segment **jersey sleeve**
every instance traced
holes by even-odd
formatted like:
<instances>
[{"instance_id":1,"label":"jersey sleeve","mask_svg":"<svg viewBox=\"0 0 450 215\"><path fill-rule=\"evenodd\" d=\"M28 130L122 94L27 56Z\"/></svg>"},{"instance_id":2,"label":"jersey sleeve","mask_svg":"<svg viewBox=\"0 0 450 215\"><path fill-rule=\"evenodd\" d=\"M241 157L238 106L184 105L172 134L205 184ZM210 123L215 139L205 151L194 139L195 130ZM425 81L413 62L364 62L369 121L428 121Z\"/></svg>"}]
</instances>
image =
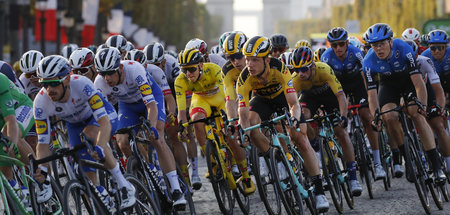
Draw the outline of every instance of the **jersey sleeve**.
<instances>
[{"instance_id":1,"label":"jersey sleeve","mask_svg":"<svg viewBox=\"0 0 450 215\"><path fill-rule=\"evenodd\" d=\"M404 51L405 58L406 70L410 75L419 74L420 74L420 72L417 66L417 61L412 49L407 43L402 41L402 46L401 46Z\"/></svg>"},{"instance_id":2,"label":"jersey sleeve","mask_svg":"<svg viewBox=\"0 0 450 215\"><path fill-rule=\"evenodd\" d=\"M10 91L10 81L5 75L1 74L0 77L0 108L2 116L5 117L11 115L15 115L15 110L14 108L15 102Z\"/></svg>"},{"instance_id":3,"label":"jersey sleeve","mask_svg":"<svg viewBox=\"0 0 450 215\"><path fill-rule=\"evenodd\" d=\"M371 52L373 55L373 50L371 49L366 56L363 61L363 72L366 80L367 86L367 90L375 89L377 88L377 84L374 78L374 72L372 68L371 67Z\"/></svg>"},{"instance_id":4,"label":"jersey sleeve","mask_svg":"<svg viewBox=\"0 0 450 215\"><path fill-rule=\"evenodd\" d=\"M163 70L160 68L156 66L155 65L152 69L152 73L151 73L154 79L161 89L163 93L164 97L166 95L171 95L172 93L172 92L168 83L167 78Z\"/></svg>"},{"instance_id":5,"label":"jersey sleeve","mask_svg":"<svg viewBox=\"0 0 450 215\"><path fill-rule=\"evenodd\" d=\"M427 74L427 77L431 85L432 84L440 83L440 79L437 73L433 63L431 59L430 58L426 58L421 65L420 69L426 72L424 73Z\"/></svg>"},{"instance_id":6,"label":"jersey sleeve","mask_svg":"<svg viewBox=\"0 0 450 215\"><path fill-rule=\"evenodd\" d=\"M247 69L245 69L241 74L238 79L237 86L237 91L239 103L239 107L247 107L249 106L249 102L250 92L252 90L249 81L250 75Z\"/></svg>"},{"instance_id":7,"label":"jersey sleeve","mask_svg":"<svg viewBox=\"0 0 450 215\"><path fill-rule=\"evenodd\" d=\"M224 73L222 70L223 85L224 83L225 91L225 95L226 101L231 100L236 100L235 92L234 81L233 82L231 75L228 73Z\"/></svg>"},{"instance_id":8,"label":"jersey sleeve","mask_svg":"<svg viewBox=\"0 0 450 215\"><path fill-rule=\"evenodd\" d=\"M175 88L176 100L178 110L186 110L186 91L188 91L187 82L184 77L186 76L184 74L180 74L175 80L174 87Z\"/></svg>"},{"instance_id":9,"label":"jersey sleeve","mask_svg":"<svg viewBox=\"0 0 450 215\"><path fill-rule=\"evenodd\" d=\"M286 94L291 93L296 93L296 90L295 90L293 85L292 76L290 72L287 68L284 63L281 64L283 64L281 68L281 72L283 77L285 88L285 92Z\"/></svg>"},{"instance_id":10,"label":"jersey sleeve","mask_svg":"<svg viewBox=\"0 0 450 215\"><path fill-rule=\"evenodd\" d=\"M48 113L49 109L45 107L47 102L43 97L44 93L42 88L41 90L36 97L34 101L33 110L33 112L35 120L36 131L38 138L38 144L49 144L51 141L51 134L50 123L49 116L50 118L50 113Z\"/></svg>"},{"instance_id":11,"label":"jersey sleeve","mask_svg":"<svg viewBox=\"0 0 450 215\"><path fill-rule=\"evenodd\" d=\"M147 78L147 73L145 69L142 65L138 64L136 64L135 71L133 72L135 76L134 79L134 80L137 84L139 88L140 93L141 93L144 104L147 104L151 102L155 102L155 99L150 86L149 81Z\"/></svg>"}]
</instances>

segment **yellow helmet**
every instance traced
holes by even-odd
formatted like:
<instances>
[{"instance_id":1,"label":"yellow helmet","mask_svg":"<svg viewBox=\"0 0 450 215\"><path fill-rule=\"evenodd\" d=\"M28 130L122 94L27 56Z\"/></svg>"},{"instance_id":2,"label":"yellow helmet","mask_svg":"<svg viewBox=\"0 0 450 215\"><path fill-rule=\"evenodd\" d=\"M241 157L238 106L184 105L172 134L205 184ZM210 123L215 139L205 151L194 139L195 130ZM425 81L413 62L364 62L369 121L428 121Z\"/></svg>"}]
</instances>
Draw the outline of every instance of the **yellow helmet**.
<instances>
[{"instance_id":1,"label":"yellow helmet","mask_svg":"<svg viewBox=\"0 0 450 215\"><path fill-rule=\"evenodd\" d=\"M255 36L249 40L245 43L243 48L244 50L243 52L245 56L266 57L270 53L271 49L271 45L270 41L267 37L259 36Z\"/></svg>"},{"instance_id":2,"label":"yellow helmet","mask_svg":"<svg viewBox=\"0 0 450 215\"><path fill-rule=\"evenodd\" d=\"M313 61L313 53L311 49L307 47L303 46L294 50L293 55L292 53L290 63L294 69L297 69L302 67L306 67L311 65Z\"/></svg>"},{"instance_id":3,"label":"yellow helmet","mask_svg":"<svg viewBox=\"0 0 450 215\"><path fill-rule=\"evenodd\" d=\"M322 47L318 49L314 52L314 62L321 62L320 57L321 59L322 54L326 51L326 48Z\"/></svg>"},{"instance_id":4,"label":"yellow helmet","mask_svg":"<svg viewBox=\"0 0 450 215\"><path fill-rule=\"evenodd\" d=\"M239 32L235 32L237 33L233 33L226 37L226 38L223 43L223 49L225 54L228 55L232 55L238 53L242 51L242 48L247 40L247 38L244 33Z\"/></svg>"},{"instance_id":5,"label":"yellow helmet","mask_svg":"<svg viewBox=\"0 0 450 215\"><path fill-rule=\"evenodd\" d=\"M193 48L191 49L187 49L180 52L178 56L178 61L181 67L184 68L189 67L193 67L203 61L203 57L199 50Z\"/></svg>"},{"instance_id":6,"label":"yellow helmet","mask_svg":"<svg viewBox=\"0 0 450 215\"><path fill-rule=\"evenodd\" d=\"M13 70L17 72L22 70L20 68L20 63L21 62L17 61L13 64Z\"/></svg>"},{"instance_id":7,"label":"yellow helmet","mask_svg":"<svg viewBox=\"0 0 450 215\"><path fill-rule=\"evenodd\" d=\"M303 46L305 46L311 49L312 48L311 43L307 40L300 40L295 44L295 48L299 48Z\"/></svg>"}]
</instances>

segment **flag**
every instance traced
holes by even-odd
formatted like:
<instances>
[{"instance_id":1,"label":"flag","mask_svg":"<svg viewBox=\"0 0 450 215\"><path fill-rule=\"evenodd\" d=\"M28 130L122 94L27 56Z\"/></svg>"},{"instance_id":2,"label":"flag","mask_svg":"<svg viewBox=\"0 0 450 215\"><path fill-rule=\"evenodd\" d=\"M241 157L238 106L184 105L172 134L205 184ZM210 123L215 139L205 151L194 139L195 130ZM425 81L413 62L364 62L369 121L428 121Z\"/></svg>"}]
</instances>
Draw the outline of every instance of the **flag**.
<instances>
[{"instance_id":1,"label":"flag","mask_svg":"<svg viewBox=\"0 0 450 215\"><path fill-rule=\"evenodd\" d=\"M97 23L97 19L99 7L99 0L83 0L82 9L82 17L84 21L83 29L81 33L82 37L82 47L86 47L93 44L95 35L95 27Z\"/></svg>"},{"instance_id":2,"label":"flag","mask_svg":"<svg viewBox=\"0 0 450 215\"><path fill-rule=\"evenodd\" d=\"M117 3L111 11L111 16L112 17L108 18L107 27L108 32L112 35L115 34L121 34L122 32L124 17L124 13L122 9L122 3Z\"/></svg>"},{"instance_id":3,"label":"flag","mask_svg":"<svg viewBox=\"0 0 450 215\"><path fill-rule=\"evenodd\" d=\"M57 37L57 22L56 18L57 12L57 0L37 0L36 3L36 7L35 30L35 40L40 42L41 38L41 26L40 19L42 16L46 19L45 22L45 40L50 41L56 41Z\"/></svg>"}]
</instances>

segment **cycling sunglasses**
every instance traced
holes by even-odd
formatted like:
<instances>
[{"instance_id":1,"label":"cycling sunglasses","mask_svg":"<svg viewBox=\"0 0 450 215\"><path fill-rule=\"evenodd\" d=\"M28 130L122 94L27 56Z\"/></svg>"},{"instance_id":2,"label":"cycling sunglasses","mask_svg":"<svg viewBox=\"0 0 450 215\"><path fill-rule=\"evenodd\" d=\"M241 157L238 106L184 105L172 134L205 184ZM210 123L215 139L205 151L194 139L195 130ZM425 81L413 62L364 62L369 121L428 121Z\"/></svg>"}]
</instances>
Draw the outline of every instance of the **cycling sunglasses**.
<instances>
[{"instance_id":1,"label":"cycling sunglasses","mask_svg":"<svg viewBox=\"0 0 450 215\"><path fill-rule=\"evenodd\" d=\"M48 88L49 86L52 87L56 87L62 84L62 83L67 77L67 76L61 79L49 80L39 80L39 83L43 86L41 87Z\"/></svg>"},{"instance_id":2,"label":"cycling sunglasses","mask_svg":"<svg viewBox=\"0 0 450 215\"><path fill-rule=\"evenodd\" d=\"M441 51L446 47L443 45L439 45L437 46L430 46L430 50L432 51L436 51L437 50Z\"/></svg>"},{"instance_id":3,"label":"cycling sunglasses","mask_svg":"<svg viewBox=\"0 0 450 215\"><path fill-rule=\"evenodd\" d=\"M99 71L99 74L102 76L109 76L114 75L117 71L118 73L118 69L114 70L104 71Z\"/></svg>"},{"instance_id":4,"label":"cycling sunglasses","mask_svg":"<svg viewBox=\"0 0 450 215\"><path fill-rule=\"evenodd\" d=\"M273 48L273 52L283 52L287 49L284 47L275 47L277 48Z\"/></svg>"},{"instance_id":5,"label":"cycling sunglasses","mask_svg":"<svg viewBox=\"0 0 450 215\"><path fill-rule=\"evenodd\" d=\"M304 67L296 68L294 68L294 71L297 72L306 73L310 69L312 64L309 65Z\"/></svg>"},{"instance_id":6,"label":"cycling sunglasses","mask_svg":"<svg viewBox=\"0 0 450 215\"><path fill-rule=\"evenodd\" d=\"M346 45L348 43L345 41L341 42L339 42L331 43L331 47L336 48L339 46L340 47L342 47Z\"/></svg>"},{"instance_id":7,"label":"cycling sunglasses","mask_svg":"<svg viewBox=\"0 0 450 215\"><path fill-rule=\"evenodd\" d=\"M83 75L83 76L90 72L90 68L93 66L89 66L89 67L80 68L78 69L74 69L72 70L74 74Z\"/></svg>"},{"instance_id":8,"label":"cycling sunglasses","mask_svg":"<svg viewBox=\"0 0 450 215\"><path fill-rule=\"evenodd\" d=\"M33 78L37 78L37 76L36 72L32 72L34 73L26 73L24 74L25 78L29 79Z\"/></svg>"},{"instance_id":9,"label":"cycling sunglasses","mask_svg":"<svg viewBox=\"0 0 450 215\"><path fill-rule=\"evenodd\" d=\"M230 61L239 60L243 58L245 56L240 52L227 56L227 59Z\"/></svg>"},{"instance_id":10,"label":"cycling sunglasses","mask_svg":"<svg viewBox=\"0 0 450 215\"><path fill-rule=\"evenodd\" d=\"M196 72L197 68L197 66L193 67L183 68L182 69L181 68L182 72L186 74L187 72L192 73Z\"/></svg>"}]
</instances>

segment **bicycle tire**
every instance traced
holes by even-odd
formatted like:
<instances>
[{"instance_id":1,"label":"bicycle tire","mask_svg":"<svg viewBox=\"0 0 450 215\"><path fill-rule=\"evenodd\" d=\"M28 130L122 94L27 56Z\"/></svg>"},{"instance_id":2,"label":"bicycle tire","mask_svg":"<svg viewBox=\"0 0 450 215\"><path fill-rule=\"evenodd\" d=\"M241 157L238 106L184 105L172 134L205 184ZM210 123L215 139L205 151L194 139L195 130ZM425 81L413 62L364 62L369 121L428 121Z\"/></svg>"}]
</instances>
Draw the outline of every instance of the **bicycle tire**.
<instances>
[{"instance_id":1,"label":"bicycle tire","mask_svg":"<svg viewBox=\"0 0 450 215\"><path fill-rule=\"evenodd\" d=\"M378 140L379 146L380 160L382 168L384 169L386 173L386 177L383 179L383 183L385 191L389 191L388 190L391 186L391 178L392 176L390 170L392 161L391 160L390 153L389 149L387 145L387 142L384 135L385 135L383 130L379 132Z\"/></svg>"},{"instance_id":2,"label":"bicycle tire","mask_svg":"<svg viewBox=\"0 0 450 215\"><path fill-rule=\"evenodd\" d=\"M129 174L125 174L124 176L126 180L134 186L136 190L136 204L131 208L126 211L131 213L132 214L144 215L149 214L156 214L156 215L161 213L157 204L153 198L152 199L152 195L148 190L148 189L138 178L133 175Z\"/></svg>"},{"instance_id":3,"label":"bicycle tire","mask_svg":"<svg viewBox=\"0 0 450 215\"><path fill-rule=\"evenodd\" d=\"M449 194L448 190L447 183L444 184L439 186L439 190L440 188L443 195L445 201L448 202L449 202Z\"/></svg>"},{"instance_id":4,"label":"bicycle tire","mask_svg":"<svg viewBox=\"0 0 450 215\"><path fill-rule=\"evenodd\" d=\"M370 159L369 151L367 150L367 146L363 135L361 130L357 129L354 133L354 138L355 136L354 142L357 146L357 148L359 152L359 161L357 161L359 166L360 166L360 174L363 179L362 181L364 181L367 188L370 199L373 199L373 195L372 184L371 176L369 172L370 166L369 168L370 163L371 162L367 160Z\"/></svg>"},{"instance_id":5,"label":"bicycle tire","mask_svg":"<svg viewBox=\"0 0 450 215\"><path fill-rule=\"evenodd\" d=\"M49 201L42 203L38 203L37 200L37 191L38 187L34 187L36 182L30 180L28 181L30 197L31 205L32 206L34 215L48 214L49 213L53 214L54 212L58 212L58 211L62 213L63 209L63 204L64 200L63 195L59 186L53 177L50 176L50 181L53 192L53 194L49 200ZM57 207L59 208L55 208L55 206ZM51 211L48 210L50 209Z\"/></svg>"},{"instance_id":6,"label":"bicycle tire","mask_svg":"<svg viewBox=\"0 0 450 215\"><path fill-rule=\"evenodd\" d=\"M308 198L304 199L303 198L304 203L308 209L311 214L314 215L318 213L315 208L315 202L314 187L311 181L307 179L309 177L307 172L303 164L301 157L297 156L299 154L295 147L291 147L289 150L293 158L293 164L296 169L295 173L299 182L304 188L308 193Z\"/></svg>"},{"instance_id":7,"label":"bicycle tire","mask_svg":"<svg viewBox=\"0 0 450 215\"><path fill-rule=\"evenodd\" d=\"M219 162L224 162L220 160L216 150L216 142L214 141L208 140L206 144L206 158L209 175L209 178L211 183L220 209L223 214L232 215L234 206L234 199L231 190L229 189L228 182L225 177L225 173L223 171Z\"/></svg>"},{"instance_id":8,"label":"bicycle tire","mask_svg":"<svg viewBox=\"0 0 450 215\"><path fill-rule=\"evenodd\" d=\"M196 214L195 205L192 198L193 194L191 189L187 183L181 170L177 164L177 173L180 186L181 189L184 194L185 198L187 202L187 206L186 209L182 210L184 211L187 209L188 209L187 214L194 215ZM174 210L174 215L182 214L186 214L181 211Z\"/></svg>"},{"instance_id":9,"label":"bicycle tire","mask_svg":"<svg viewBox=\"0 0 450 215\"><path fill-rule=\"evenodd\" d=\"M417 168L417 164L418 164L422 163L422 159L414 154L415 149L414 148L411 141L413 141L408 138L406 136L404 145L405 153L404 157L406 162L406 168L409 168L410 174L414 175L413 176L412 178L422 206L427 214L430 214L430 202L429 197L423 188L428 189L425 187L427 187L424 181L419 177L417 177L418 175Z\"/></svg>"},{"instance_id":10,"label":"bicycle tire","mask_svg":"<svg viewBox=\"0 0 450 215\"><path fill-rule=\"evenodd\" d=\"M427 181L428 188L430 191L432 197L436 205L439 210L443 210L443 195L441 190L439 186L440 185L435 184L433 181L429 180L430 181Z\"/></svg>"},{"instance_id":11,"label":"bicycle tire","mask_svg":"<svg viewBox=\"0 0 450 215\"><path fill-rule=\"evenodd\" d=\"M262 200L268 214L271 215L279 215L282 213L282 209L280 197L279 198L280 193L274 183L272 173L271 175L270 169L267 158L263 157L267 167L269 167L268 172L268 176L264 177L261 177L260 172L260 158L258 149L254 145L251 148L251 156L252 170L260 198Z\"/></svg>"},{"instance_id":12,"label":"bicycle tire","mask_svg":"<svg viewBox=\"0 0 450 215\"><path fill-rule=\"evenodd\" d=\"M95 195L92 196L92 200L96 208L91 207L90 202L86 195L88 188L79 181L75 179L76 180L71 180L65 185L64 190L64 196L65 196L63 205L64 213L66 215L83 215L87 213L90 214L94 214L94 209L97 210L95 213L100 214L109 214L110 212L105 209L100 199ZM69 198L71 196L75 198L72 203ZM82 203L84 206L86 211L82 211ZM71 213L71 209L75 209L75 213ZM74 208L73 203L76 203Z\"/></svg>"},{"instance_id":13,"label":"bicycle tire","mask_svg":"<svg viewBox=\"0 0 450 215\"><path fill-rule=\"evenodd\" d=\"M304 214L303 204L302 199L294 180L294 176L290 172L288 168L287 161L284 157L283 153L277 148L270 148L270 158L271 170L273 170L273 174L275 183L278 187L282 194L281 199L287 214ZM286 173L286 178L280 179L278 163L281 162Z\"/></svg>"},{"instance_id":14,"label":"bicycle tire","mask_svg":"<svg viewBox=\"0 0 450 215\"><path fill-rule=\"evenodd\" d=\"M328 142L324 142L325 139L321 137L320 139L319 137L319 146L320 150L322 167L323 175L325 179L328 184L327 188L330 193L331 196L335 207L338 213L341 214L343 213L343 204L342 193L341 188L338 181L336 173L334 171L336 167L335 166L335 162L328 162L326 161L334 160L334 158L330 149L329 146L325 147L324 146L326 143L328 146Z\"/></svg>"},{"instance_id":15,"label":"bicycle tire","mask_svg":"<svg viewBox=\"0 0 450 215\"><path fill-rule=\"evenodd\" d=\"M237 203L243 214L247 214L246 215L250 213L250 197L245 194L244 193L244 189L241 183L236 183L237 188L233 190L234 199L235 199ZM236 180L238 178L235 178L235 182Z\"/></svg>"}]
</instances>

